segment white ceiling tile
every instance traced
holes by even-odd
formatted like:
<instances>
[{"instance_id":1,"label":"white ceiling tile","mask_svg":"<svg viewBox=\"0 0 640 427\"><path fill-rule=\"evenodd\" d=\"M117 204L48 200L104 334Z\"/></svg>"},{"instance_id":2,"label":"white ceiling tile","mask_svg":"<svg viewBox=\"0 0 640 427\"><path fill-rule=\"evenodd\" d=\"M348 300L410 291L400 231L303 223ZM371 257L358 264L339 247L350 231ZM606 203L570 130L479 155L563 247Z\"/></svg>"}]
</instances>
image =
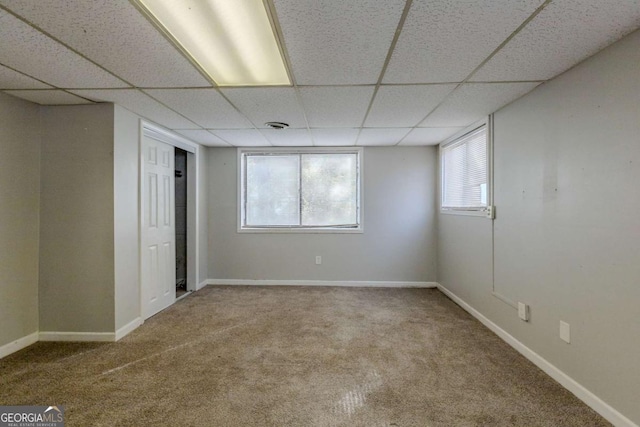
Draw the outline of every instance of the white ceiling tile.
<instances>
[{"instance_id":1,"label":"white ceiling tile","mask_svg":"<svg viewBox=\"0 0 640 427\"><path fill-rule=\"evenodd\" d=\"M461 82L542 4L544 0L452 0L444 1L414 0L383 80L389 83Z\"/></svg>"},{"instance_id":2,"label":"white ceiling tile","mask_svg":"<svg viewBox=\"0 0 640 427\"><path fill-rule=\"evenodd\" d=\"M363 128L361 131L357 141L357 145L366 146L389 146L396 145L412 128Z\"/></svg>"},{"instance_id":3,"label":"white ceiling tile","mask_svg":"<svg viewBox=\"0 0 640 427\"><path fill-rule=\"evenodd\" d=\"M348 128L328 128L324 129L310 129L316 146L351 146L355 145L358 134L358 129Z\"/></svg>"},{"instance_id":4,"label":"white ceiling tile","mask_svg":"<svg viewBox=\"0 0 640 427\"><path fill-rule=\"evenodd\" d=\"M449 84L447 85L423 85L381 86L378 91L373 105L365 122L365 126L372 127L413 127L426 117L457 85Z\"/></svg>"},{"instance_id":5,"label":"white ceiling tile","mask_svg":"<svg viewBox=\"0 0 640 427\"><path fill-rule=\"evenodd\" d=\"M496 111L505 105L527 93L539 83L478 83L476 84L466 84L455 90L450 97L419 125L422 127L462 127L467 126Z\"/></svg>"},{"instance_id":6,"label":"white ceiling tile","mask_svg":"<svg viewBox=\"0 0 640 427\"><path fill-rule=\"evenodd\" d=\"M62 90L9 90L5 93L42 105L68 105L91 104L92 102L69 93Z\"/></svg>"},{"instance_id":7,"label":"white ceiling tile","mask_svg":"<svg viewBox=\"0 0 640 427\"><path fill-rule=\"evenodd\" d=\"M93 88L116 87L127 87L124 82L50 38L10 14L0 10L0 63L26 74L60 88L76 88L89 87Z\"/></svg>"},{"instance_id":8,"label":"white ceiling tile","mask_svg":"<svg viewBox=\"0 0 640 427\"><path fill-rule=\"evenodd\" d=\"M299 89L303 104L306 112L310 127L359 127L362 123L375 88L371 86L338 87L304 87Z\"/></svg>"},{"instance_id":9,"label":"white ceiling tile","mask_svg":"<svg viewBox=\"0 0 640 427\"><path fill-rule=\"evenodd\" d=\"M636 0L556 0L551 3L486 64L472 77L473 81L526 80L546 80L555 76L590 56L639 27L640 23L640 2Z\"/></svg>"},{"instance_id":10,"label":"white ceiling tile","mask_svg":"<svg viewBox=\"0 0 640 427\"><path fill-rule=\"evenodd\" d=\"M280 130L274 129L265 129L261 131L273 146L312 146L313 144L310 133L307 129L284 129Z\"/></svg>"},{"instance_id":11,"label":"white ceiling tile","mask_svg":"<svg viewBox=\"0 0 640 427\"><path fill-rule=\"evenodd\" d=\"M176 130L176 132L183 135L193 141L206 146L224 147L228 147L231 145L206 130L198 129L196 130Z\"/></svg>"},{"instance_id":12,"label":"white ceiling tile","mask_svg":"<svg viewBox=\"0 0 640 427\"><path fill-rule=\"evenodd\" d=\"M405 146L406 145L436 145L453 135L464 128L460 127L447 127L443 128L415 128L403 139L399 145Z\"/></svg>"},{"instance_id":13,"label":"white ceiling tile","mask_svg":"<svg viewBox=\"0 0 640 427\"><path fill-rule=\"evenodd\" d=\"M15 71L9 68L0 65L0 89L35 89L52 88L50 86L30 77Z\"/></svg>"},{"instance_id":14,"label":"white ceiling tile","mask_svg":"<svg viewBox=\"0 0 640 427\"><path fill-rule=\"evenodd\" d=\"M210 86L210 84L171 43L159 33L147 19L128 1L45 0L32 1L12 0L0 0L2 4L66 44L134 85L145 87L165 87ZM98 87L95 85L76 85L65 85L65 87Z\"/></svg>"},{"instance_id":15,"label":"white ceiling tile","mask_svg":"<svg viewBox=\"0 0 640 427\"><path fill-rule=\"evenodd\" d=\"M404 8L405 0L275 0L274 3L297 84L305 85L320 84L371 84L377 82Z\"/></svg>"},{"instance_id":16,"label":"white ceiling tile","mask_svg":"<svg viewBox=\"0 0 640 427\"><path fill-rule=\"evenodd\" d=\"M197 129L201 127L159 103L150 97L138 90L134 89L127 89L123 90L74 90L71 92L95 101L110 102L117 104L135 113L170 129Z\"/></svg>"},{"instance_id":17,"label":"white ceiling tile","mask_svg":"<svg viewBox=\"0 0 640 427\"><path fill-rule=\"evenodd\" d=\"M268 140L256 129L230 129L220 130L216 129L210 131L230 144L236 146L244 146L248 147L259 146L271 146Z\"/></svg>"},{"instance_id":18,"label":"white ceiling tile","mask_svg":"<svg viewBox=\"0 0 640 427\"><path fill-rule=\"evenodd\" d=\"M227 129L237 129L251 128L254 126L228 102L216 89L208 88L203 88L199 89L164 89L146 90L144 91L169 107L180 112L191 120L205 128L212 129L218 128Z\"/></svg>"},{"instance_id":19,"label":"white ceiling tile","mask_svg":"<svg viewBox=\"0 0 640 427\"><path fill-rule=\"evenodd\" d=\"M307 126L301 106L297 98L294 87L282 87L262 88L231 88L221 89L222 93L243 113L259 128L266 128L264 123L270 121L276 121L288 123L292 128L303 128Z\"/></svg>"}]
</instances>

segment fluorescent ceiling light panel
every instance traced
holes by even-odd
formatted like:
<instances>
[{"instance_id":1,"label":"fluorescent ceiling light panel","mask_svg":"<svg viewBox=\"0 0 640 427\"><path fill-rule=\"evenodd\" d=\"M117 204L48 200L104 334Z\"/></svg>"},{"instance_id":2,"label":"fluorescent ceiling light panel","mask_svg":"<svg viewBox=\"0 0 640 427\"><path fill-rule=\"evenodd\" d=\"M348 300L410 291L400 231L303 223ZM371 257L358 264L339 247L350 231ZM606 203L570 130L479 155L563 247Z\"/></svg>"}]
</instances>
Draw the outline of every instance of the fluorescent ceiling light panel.
<instances>
[{"instance_id":1,"label":"fluorescent ceiling light panel","mask_svg":"<svg viewBox=\"0 0 640 427\"><path fill-rule=\"evenodd\" d=\"M136 0L151 16L219 86L291 85L263 0Z\"/></svg>"}]
</instances>

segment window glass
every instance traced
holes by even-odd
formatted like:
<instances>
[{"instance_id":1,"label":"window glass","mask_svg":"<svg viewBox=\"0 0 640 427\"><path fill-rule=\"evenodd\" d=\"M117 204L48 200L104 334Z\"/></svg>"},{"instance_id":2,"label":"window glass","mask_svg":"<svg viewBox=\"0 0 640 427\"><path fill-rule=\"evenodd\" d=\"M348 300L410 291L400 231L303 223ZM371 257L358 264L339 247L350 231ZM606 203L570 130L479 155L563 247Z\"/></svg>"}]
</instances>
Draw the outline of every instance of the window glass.
<instances>
[{"instance_id":1,"label":"window glass","mask_svg":"<svg viewBox=\"0 0 640 427\"><path fill-rule=\"evenodd\" d=\"M302 225L311 226L326 226L357 225L357 205L356 154L303 154L302 159L302 182L301 186L302 198Z\"/></svg>"},{"instance_id":2,"label":"window glass","mask_svg":"<svg viewBox=\"0 0 640 427\"><path fill-rule=\"evenodd\" d=\"M285 228L312 229L359 229L360 223L359 194L360 190L359 175L360 150L345 150L333 152L308 150L297 152L287 152L282 150L262 151L248 149L240 152L241 166L240 229L280 229Z\"/></svg>"},{"instance_id":3,"label":"window glass","mask_svg":"<svg viewBox=\"0 0 640 427\"><path fill-rule=\"evenodd\" d=\"M292 224L298 222L300 204L299 191L299 158L295 156L247 156L246 177L246 224L260 226L275 226Z\"/></svg>"}]
</instances>

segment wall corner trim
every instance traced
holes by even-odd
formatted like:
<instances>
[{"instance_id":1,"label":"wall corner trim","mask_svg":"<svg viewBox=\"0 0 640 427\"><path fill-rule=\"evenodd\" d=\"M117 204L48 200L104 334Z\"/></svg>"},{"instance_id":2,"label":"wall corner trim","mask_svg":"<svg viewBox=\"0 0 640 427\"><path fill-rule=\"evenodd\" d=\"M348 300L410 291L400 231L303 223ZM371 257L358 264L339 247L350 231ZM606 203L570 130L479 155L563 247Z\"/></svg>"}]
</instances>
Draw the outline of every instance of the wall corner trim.
<instances>
[{"instance_id":1,"label":"wall corner trim","mask_svg":"<svg viewBox=\"0 0 640 427\"><path fill-rule=\"evenodd\" d=\"M208 279L206 282L207 285L228 285L263 286L322 286L345 287L369 287L392 288L437 288L437 282L392 281L340 281L318 280L273 280L251 279Z\"/></svg>"},{"instance_id":2,"label":"wall corner trim","mask_svg":"<svg viewBox=\"0 0 640 427\"><path fill-rule=\"evenodd\" d=\"M197 291L203 288L209 284L209 279L207 279L197 284L196 288L196 292Z\"/></svg>"},{"instance_id":3,"label":"wall corner trim","mask_svg":"<svg viewBox=\"0 0 640 427\"><path fill-rule=\"evenodd\" d=\"M0 347L0 359L23 349L37 342L39 334L37 331L33 333L1 346Z\"/></svg>"},{"instance_id":4,"label":"wall corner trim","mask_svg":"<svg viewBox=\"0 0 640 427\"><path fill-rule=\"evenodd\" d=\"M640 427L565 373L538 354L526 346L486 317L448 289L438 283L437 288L454 302L474 317L504 341L529 360L607 420L617 427Z\"/></svg>"},{"instance_id":5,"label":"wall corner trim","mask_svg":"<svg viewBox=\"0 0 640 427\"><path fill-rule=\"evenodd\" d=\"M115 342L116 333L112 332L77 332L41 331L39 334L39 341L62 342Z\"/></svg>"},{"instance_id":6,"label":"wall corner trim","mask_svg":"<svg viewBox=\"0 0 640 427\"><path fill-rule=\"evenodd\" d=\"M115 334L114 341L117 341L124 337L136 329L144 323L143 317L138 317L116 331Z\"/></svg>"}]
</instances>

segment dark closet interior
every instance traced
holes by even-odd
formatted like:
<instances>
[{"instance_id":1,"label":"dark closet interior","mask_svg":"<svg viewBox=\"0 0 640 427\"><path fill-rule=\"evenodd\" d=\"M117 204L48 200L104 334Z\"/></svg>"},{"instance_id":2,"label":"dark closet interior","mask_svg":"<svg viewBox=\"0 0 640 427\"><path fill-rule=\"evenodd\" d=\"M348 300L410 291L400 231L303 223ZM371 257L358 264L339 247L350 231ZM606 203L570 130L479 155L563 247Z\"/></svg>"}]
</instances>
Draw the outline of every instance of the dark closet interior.
<instances>
[{"instance_id":1,"label":"dark closet interior","mask_svg":"<svg viewBox=\"0 0 640 427\"><path fill-rule=\"evenodd\" d=\"M187 291L187 152L176 147L175 152L175 229L176 267L176 298L184 295Z\"/></svg>"}]
</instances>

